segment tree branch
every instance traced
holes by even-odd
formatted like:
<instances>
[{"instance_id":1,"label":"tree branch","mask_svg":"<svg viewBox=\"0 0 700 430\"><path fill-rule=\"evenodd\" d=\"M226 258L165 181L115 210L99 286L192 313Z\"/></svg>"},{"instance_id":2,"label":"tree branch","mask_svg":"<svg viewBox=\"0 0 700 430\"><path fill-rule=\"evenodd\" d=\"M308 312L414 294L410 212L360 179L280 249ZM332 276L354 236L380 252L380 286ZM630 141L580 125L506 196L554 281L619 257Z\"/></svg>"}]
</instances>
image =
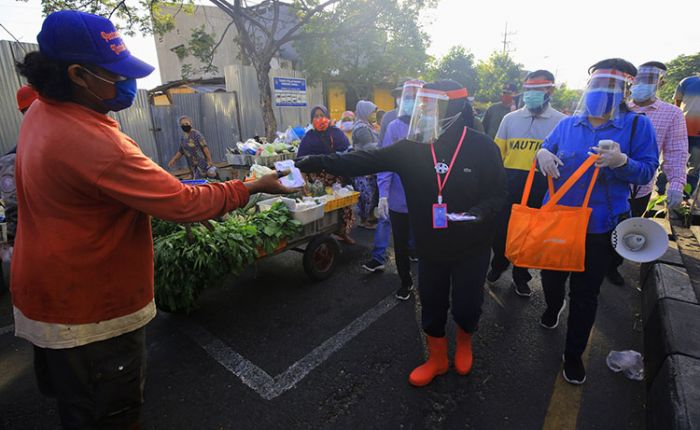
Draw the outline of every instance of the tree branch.
<instances>
[{"instance_id":1,"label":"tree branch","mask_svg":"<svg viewBox=\"0 0 700 430\"><path fill-rule=\"evenodd\" d=\"M285 44L292 40L292 37L305 25L318 13L325 9L327 7L331 5L339 2L341 0L328 0L307 11L304 17L276 42L273 51L276 51L280 48Z\"/></svg>"},{"instance_id":2,"label":"tree branch","mask_svg":"<svg viewBox=\"0 0 700 430\"><path fill-rule=\"evenodd\" d=\"M218 42L211 48L209 61L207 65L205 70L207 70L207 71L211 68L216 52L217 48L220 46L224 39L230 27L235 23L231 20L225 29Z\"/></svg>"}]
</instances>

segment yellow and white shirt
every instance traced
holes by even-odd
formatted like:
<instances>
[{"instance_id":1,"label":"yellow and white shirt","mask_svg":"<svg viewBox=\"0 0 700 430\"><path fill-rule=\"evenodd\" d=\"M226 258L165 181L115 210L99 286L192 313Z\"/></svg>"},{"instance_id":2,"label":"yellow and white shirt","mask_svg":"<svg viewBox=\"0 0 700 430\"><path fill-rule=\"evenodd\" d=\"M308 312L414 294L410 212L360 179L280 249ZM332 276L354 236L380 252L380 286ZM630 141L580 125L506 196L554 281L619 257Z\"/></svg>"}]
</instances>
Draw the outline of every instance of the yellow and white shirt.
<instances>
[{"instance_id":1,"label":"yellow and white shirt","mask_svg":"<svg viewBox=\"0 0 700 430\"><path fill-rule=\"evenodd\" d=\"M499 147L505 169L529 171L536 153L544 140L556 126L566 115L548 106L544 112L535 116L526 108L522 108L506 115L501 123L495 138L495 143Z\"/></svg>"}]
</instances>

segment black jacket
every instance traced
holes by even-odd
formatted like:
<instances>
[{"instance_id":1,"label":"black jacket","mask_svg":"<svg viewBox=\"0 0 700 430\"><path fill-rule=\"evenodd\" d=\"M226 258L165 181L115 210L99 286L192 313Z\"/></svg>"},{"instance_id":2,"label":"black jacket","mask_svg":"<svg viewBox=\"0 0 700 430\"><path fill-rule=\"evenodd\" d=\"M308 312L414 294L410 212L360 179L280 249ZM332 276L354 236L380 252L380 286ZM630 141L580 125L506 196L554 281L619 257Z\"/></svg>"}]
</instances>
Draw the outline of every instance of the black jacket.
<instances>
[{"instance_id":1,"label":"black jacket","mask_svg":"<svg viewBox=\"0 0 700 430\"><path fill-rule=\"evenodd\" d=\"M470 212L482 218L480 222L450 222L447 229L433 229L432 218L432 207L437 201L438 188L435 169L429 145L402 140L389 147L376 150L354 152L340 155L310 156L296 162L297 167L304 172L318 172L324 170L332 174L346 176L361 176L384 171L396 172L400 177L405 191L409 214L420 258L435 261L454 261L491 247L497 214L505 204L507 196L506 176L498 148L489 137L469 128L466 137L443 192L443 201L447 204L449 212ZM458 122L448 129L436 142L435 149L437 159L449 165L462 133L464 123Z\"/></svg>"}]
</instances>

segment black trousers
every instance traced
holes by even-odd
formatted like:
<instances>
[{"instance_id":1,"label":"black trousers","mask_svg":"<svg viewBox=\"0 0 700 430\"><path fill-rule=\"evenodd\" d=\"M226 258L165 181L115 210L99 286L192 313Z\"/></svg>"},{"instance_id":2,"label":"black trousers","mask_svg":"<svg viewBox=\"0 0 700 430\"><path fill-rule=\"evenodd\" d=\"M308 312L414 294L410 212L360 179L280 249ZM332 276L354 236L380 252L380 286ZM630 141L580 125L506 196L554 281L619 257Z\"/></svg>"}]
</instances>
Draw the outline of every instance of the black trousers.
<instances>
[{"instance_id":1,"label":"black trousers","mask_svg":"<svg viewBox=\"0 0 700 430\"><path fill-rule=\"evenodd\" d=\"M398 273L401 280L402 286L409 286L413 285L409 255L410 229L409 217L408 213L404 213L389 211L391 225L394 245L395 259Z\"/></svg>"},{"instance_id":2,"label":"black trousers","mask_svg":"<svg viewBox=\"0 0 700 430\"><path fill-rule=\"evenodd\" d=\"M525 184L525 175L521 178L512 178L509 182L509 201L498 215L496 233L492 245L493 257L491 261L491 269L495 272L502 272L506 270L511 262L506 258L505 253L508 226L512 209L512 205L521 202L523 192ZM535 208L541 207L542 201L547 190L547 185L546 178L537 172L528 201L528 206ZM528 269L515 266L513 266L512 273L513 281L519 284L528 283L532 278Z\"/></svg>"},{"instance_id":3,"label":"black trousers","mask_svg":"<svg viewBox=\"0 0 700 430\"><path fill-rule=\"evenodd\" d=\"M419 292L422 308L422 328L427 335L435 337L445 337L445 328L447 321L447 314L451 304L451 312L457 325L467 332L471 333L476 331L481 312L484 294L484 285L491 251L487 248L474 255L455 262L439 262L431 261L421 258L419 262Z\"/></svg>"},{"instance_id":4,"label":"black trousers","mask_svg":"<svg viewBox=\"0 0 700 430\"><path fill-rule=\"evenodd\" d=\"M34 346L34 362L36 378L40 391L46 396L56 398L62 427L66 429L127 429L138 425L143 396L146 363L145 328L143 328L109 339L74 348L60 349L51 349Z\"/></svg>"},{"instance_id":5,"label":"black trousers","mask_svg":"<svg viewBox=\"0 0 700 430\"><path fill-rule=\"evenodd\" d=\"M591 330L595 320L600 289L615 252L612 246L610 233L602 234L587 234L586 241L585 272L566 272L542 270L542 284L545 296L545 300L549 309L560 309L564 302L566 291L566 281L569 280L569 291L570 305L565 353L567 357L580 357L586 348Z\"/></svg>"},{"instance_id":6,"label":"black trousers","mask_svg":"<svg viewBox=\"0 0 700 430\"><path fill-rule=\"evenodd\" d=\"M645 196L633 199L630 199L631 213L631 217L641 217L645 212L650 200L651 193ZM614 252L612 263L610 269L612 271L616 271L619 266L623 264L624 260L617 252Z\"/></svg>"}]
</instances>

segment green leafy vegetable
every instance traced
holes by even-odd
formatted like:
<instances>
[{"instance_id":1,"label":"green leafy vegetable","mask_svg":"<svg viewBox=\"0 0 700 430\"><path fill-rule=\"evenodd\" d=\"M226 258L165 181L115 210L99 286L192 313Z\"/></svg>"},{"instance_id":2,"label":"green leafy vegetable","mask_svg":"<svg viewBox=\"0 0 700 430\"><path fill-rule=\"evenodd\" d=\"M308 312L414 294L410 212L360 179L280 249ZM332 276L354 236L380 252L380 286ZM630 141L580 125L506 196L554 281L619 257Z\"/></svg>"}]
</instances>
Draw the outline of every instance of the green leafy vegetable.
<instances>
[{"instance_id":1,"label":"green leafy vegetable","mask_svg":"<svg viewBox=\"0 0 700 430\"><path fill-rule=\"evenodd\" d=\"M195 306L196 299L203 289L215 284L224 276L229 273L239 274L258 257L261 251L267 254L273 253L283 241L295 235L301 229L301 224L293 218L287 207L281 203L276 203L269 211L252 214L243 209L232 212L224 222L211 221L213 232L199 225L192 225L190 238L183 226L156 219L153 220L156 304L162 309L170 312L181 311L190 312Z\"/></svg>"}]
</instances>

